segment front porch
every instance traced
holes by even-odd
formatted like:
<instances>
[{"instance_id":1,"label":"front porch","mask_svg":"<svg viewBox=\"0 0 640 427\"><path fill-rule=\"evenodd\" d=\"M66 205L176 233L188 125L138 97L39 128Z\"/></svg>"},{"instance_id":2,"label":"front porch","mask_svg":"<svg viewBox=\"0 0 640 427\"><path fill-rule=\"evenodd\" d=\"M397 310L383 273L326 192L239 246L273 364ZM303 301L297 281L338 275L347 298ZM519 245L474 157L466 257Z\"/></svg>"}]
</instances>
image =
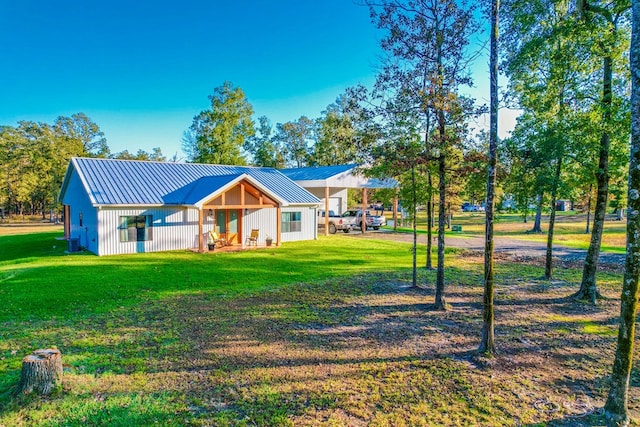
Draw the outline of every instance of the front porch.
<instances>
[{"instance_id":1,"label":"front porch","mask_svg":"<svg viewBox=\"0 0 640 427\"><path fill-rule=\"evenodd\" d=\"M235 180L231 180L227 185L203 198L198 207L198 237L197 252L208 252L208 244L211 240L213 234L226 243L218 246L213 250L236 251L243 250L252 247L267 247L266 239L272 240L272 245L277 246L281 245L281 201L261 187L259 183L250 179L246 174ZM257 230L257 236L250 246L247 242L253 230ZM210 230L205 232L205 223Z\"/></svg>"},{"instance_id":2,"label":"front porch","mask_svg":"<svg viewBox=\"0 0 640 427\"><path fill-rule=\"evenodd\" d=\"M247 251L255 250L276 249L279 247L274 244L268 245L265 243L261 243L256 245L234 244L221 246L217 246L213 249L209 249L207 244L202 252L197 248L192 248L191 251L211 254L218 253L225 253Z\"/></svg>"}]
</instances>

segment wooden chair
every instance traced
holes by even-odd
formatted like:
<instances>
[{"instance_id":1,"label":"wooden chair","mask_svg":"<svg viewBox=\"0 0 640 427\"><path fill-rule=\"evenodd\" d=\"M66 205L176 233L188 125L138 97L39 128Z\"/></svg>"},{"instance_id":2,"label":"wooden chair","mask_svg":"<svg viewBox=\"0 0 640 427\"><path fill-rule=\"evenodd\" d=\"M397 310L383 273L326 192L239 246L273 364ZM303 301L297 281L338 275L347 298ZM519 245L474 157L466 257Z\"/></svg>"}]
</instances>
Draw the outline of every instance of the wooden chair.
<instances>
[{"instance_id":1,"label":"wooden chair","mask_svg":"<svg viewBox=\"0 0 640 427\"><path fill-rule=\"evenodd\" d=\"M226 246L227 242L225 238L220 237L215 231L211 231L210 230L209 235L208 243L214 245L214 247L221 247Z\"/></svg>"},{"instance_id":2,"label":"wooden chair","mask_svg":"<svg viewBox=\"0 0 640 427\"><path fill-rule=\"evenodd\" d=\"M249 245L250 246L252 245L257 246L257 244L259 233L259 229L252 229L251 234L247 237L245 241L245 245Z\"/></svg>"}]
</instances>

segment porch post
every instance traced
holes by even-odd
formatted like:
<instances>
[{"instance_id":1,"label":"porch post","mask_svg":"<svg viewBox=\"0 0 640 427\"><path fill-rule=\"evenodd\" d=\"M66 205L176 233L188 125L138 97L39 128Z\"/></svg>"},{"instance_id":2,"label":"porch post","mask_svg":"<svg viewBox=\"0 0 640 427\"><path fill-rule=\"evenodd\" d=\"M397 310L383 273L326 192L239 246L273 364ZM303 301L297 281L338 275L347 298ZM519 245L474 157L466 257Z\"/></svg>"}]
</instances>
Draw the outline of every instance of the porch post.
<instances>
[{"instance_id":1,"label":"porch post","mask_svg":"<svg viewBox=\"0 0 640 427\"><path fill-rule=\"evenodd\" d=\"M362 197L362 218L361 216L362 225L361 230L362 234L364 234L366 230L367 226L366 217L366 209L368 204L367 197L367 188L363 188Z\"/></svg>"},{"instance_id":2,"label":"porch post","mask_svg":"<svg viewBox=\"0 0 640 427\"><path fill-rule=\"evenodd\" d=\"M328 184L325 188L325 215L324 219L325 225L324 232L325 236L328 236L329 232L329 202L329 189Z\"/></svg>"},{"instance_id":3,"label":"porch post","mask_svg":"<svg viewBox=\"0 0 640 427\"><path fill-rule=\"evenodd\" d=\"M199 214L198 221L198 249L200 253L204 252L203 231L203 209L199 207L198 212L198 216Z\"/></svg>"},{"instance_id":4,"label":"porch post","mask_svg":"<svg viewBox=\"0 0 640 427\"><path fill-rule=\"evenodd\" d=\"M281 231L282 227L281 210L280 206L278 206L276 210L277 219L276 224L276 246L280 246L281 242Z\"/></svg>"}]
</instances>

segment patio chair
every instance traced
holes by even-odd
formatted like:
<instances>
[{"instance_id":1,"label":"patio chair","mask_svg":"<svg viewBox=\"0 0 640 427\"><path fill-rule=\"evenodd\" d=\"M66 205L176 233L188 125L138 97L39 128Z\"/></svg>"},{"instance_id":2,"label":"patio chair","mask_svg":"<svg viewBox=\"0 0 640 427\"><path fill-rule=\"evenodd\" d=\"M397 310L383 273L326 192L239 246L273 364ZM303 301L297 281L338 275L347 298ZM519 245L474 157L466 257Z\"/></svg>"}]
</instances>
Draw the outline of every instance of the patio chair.
<instances>
[{"instance_id":1,"label":"patio chair","mask_svg":"<svg viewBox=\"0 0 640 427\"><path fill-rule=\"evenodd\" d=\"M226 246L227 242L225 238L219 236L217 232L213 231L209 231L209 236L208 243L214 245L214 247L221 247Z\"/></svg>"},{"instance_id":2,"label":"patio chair","mask_svg":"<svg viewBox=\"0 0 640 427\"><path fill-rule=\"evenodd\" d=\"M252 229L251 234L247 237L245 241L245 245L249 245L250 246L252 245L257 246L257 244L259 233L259 229Z\"/></svg>"}]
</instances>

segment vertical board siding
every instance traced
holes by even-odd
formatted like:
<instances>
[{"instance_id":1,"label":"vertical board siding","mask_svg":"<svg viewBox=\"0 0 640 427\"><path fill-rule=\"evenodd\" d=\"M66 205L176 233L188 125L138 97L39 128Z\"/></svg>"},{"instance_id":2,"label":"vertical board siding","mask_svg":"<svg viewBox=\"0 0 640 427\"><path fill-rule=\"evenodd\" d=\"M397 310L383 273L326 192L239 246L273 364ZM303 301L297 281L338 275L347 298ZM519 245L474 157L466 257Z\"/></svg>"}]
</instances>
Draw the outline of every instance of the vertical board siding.
<instances>
[{"instance_id":1,"label":"vertical board siding","mask_svg":"<svg viewBox=\"0 0 640 427\"><path fill-rule=\"evenodd\" d=\"M340 215L347 210L347 188L341 188L339 189L335 188L330 188L329 199L329 209L334 211L336 214ZM315 196L320 199L321 203L320 204L322 210L324 210L325 202L324 203L326 187L315 188L311 187L305 189Z\"/></svg>"},{"instance_id":2,"label":"vertical board siding","mask_svg":"<svg viewBox=\"0 0 640 427\"><path fill-rule=\"evenodd\" d=\"M107 255L150 252L187 249L198 247L198 210L193 208L173 207L154 207L150 208L120 209L104 208L99 211L100 227L100 250L98 255ZM141 242L120 242L119 227L121 216L135 216L138 215L153 215L153 235L152 240ZM205 211L203 232L207 232L212 229L213 219L207 216Z\"/></svg>"},{"instance_id":3,"label":"vertical board siding","mask_svg":"<svg viewBox=\"0 0 640 427\"><path fill-rule=\"evenodd\" d=\"M275 243L276 239L277 217L276 218L277 210L274 208L267 208L263 209L248 209L247 214L243 216L243 231L242 242L244 243L249 235L251 234L252 229L259 229L258 245L264 245L267 237L271 237Z\"/></svg>"},{"instance_id":4,"label":"vertical board siding","mask_svg":"<svg viewBox=\"0 0 640 427\"><path fill-rule=\"evenodd\" d=\"M98 229L98 217L97 210L92 204L88 196L76 171L74 171L70 179L68 189L62 203L69 206L69 238L79 239L79 245L86 248L93 253L98 253L99 246ZM80 224L80 213L82 213L82 227Z\"/></svg>"},{"instance_id":5,"label":"vertical board siding","mask_svg":"<svg viewBox=\"0 0 640 427\"><path fill-rule=\"evenodd\" d=\"M316 211L316 207L303 206L295 207L290 206L282 208L282 212L301 212L301 232L282 232L282 241L286 242L304 240L312 240L317 238Z\"/></svg>"},{"instance_id":6,"label":"vertical board siding","mask_svg":"<svg viewBox=\"0 0 640 427\"><path fill-rule=\"evenodd\" d=\"M198 247L198 210L193 208L175 207L164 207L136 208L103 208L98 210L99 232L96 239L100 242L99 250L93 251L99 255L110 255L177 250L184 250ZM273 208L265 208L242 211L242 235L239 242L244 244L252 229L259 229L258 245L264 245L268 235L276 242L277 220L277 210ZM153 215L153 237L151 241L137 242L120 242L119 224L121 216L136 216L139 215ZM282 242L287 242L301 240L312 240L317 238L316 217L316 208L307 206L282 208L282 212L301 212L301 221L302 231L296 232L282 233ZM208 210L204 211L203 233L213 229L214 219L208 216Z\"/></svg>"}]
</instances>

